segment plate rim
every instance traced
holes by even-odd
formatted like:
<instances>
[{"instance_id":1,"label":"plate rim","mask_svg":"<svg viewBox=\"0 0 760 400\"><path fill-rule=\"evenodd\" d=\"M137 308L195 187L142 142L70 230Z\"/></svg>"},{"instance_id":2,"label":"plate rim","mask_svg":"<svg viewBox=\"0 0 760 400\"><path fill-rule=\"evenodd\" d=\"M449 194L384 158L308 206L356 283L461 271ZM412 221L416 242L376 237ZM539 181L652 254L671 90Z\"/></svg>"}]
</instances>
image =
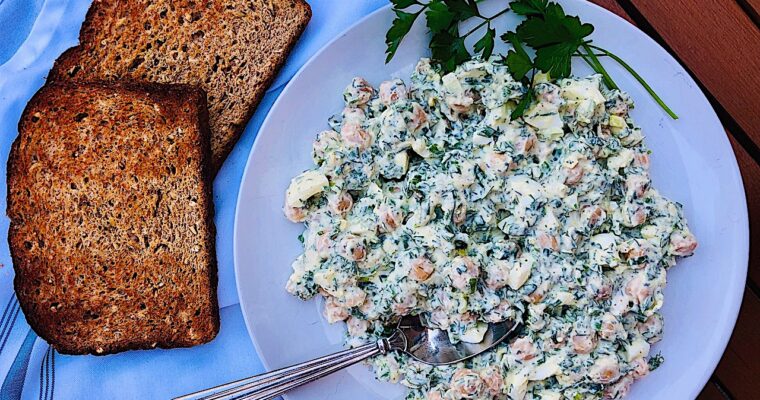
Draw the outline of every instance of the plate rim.
<instances>
[{"instance_id":1,"label":"plate rim","mask_svg":"<svg viewBox=\"0 0 760 400\"><path fill-rule=\"evenodd\" d=\"M272 112L279 104L291 88L292 84L316 59L339 39L378 14L387 12L391 7L390 3L371 12L346 28L319 48L297 71L285 85L272 105L258 130L244 167L236 200L233 227L233 263L238 299L248 335L264 368L268 371L272 369L269 361L263 356L259 343L252 331L247 308L241 299L242 287L239 277L239 216L244 185L251 171L250 167L260 138L259 133L271 124ZM750 235L748 209L743 177L739 168L737 158L727 134L720 137L731 151L731 169L737 181L741 183L738 188L739 203L737 229L741 234L742 242L738 244L741 255L743 278L739 281L729 300L729 316L730 324L725 324L719 332L720 336L717 341L721 343L717 348L722 350L710 356L710 362L706 363L698 380L702 385L691 388L691 397L698 395L709 380L725 351L735 328L743 298L743 289L746 285L750 247ZM725 132L725 127L701 87L681 63L655 40L634 24L609 10L590 1L578 0L564 0L568 2L583 3L599 11L607 17L626 24L640 33L642 39L649 42L679 68L688 81L701 96L700 101L705 101L711 112L710 118L714 119ZM287 400L288 396L284 393L283 399Z\"/></svg>"}]
</instances>

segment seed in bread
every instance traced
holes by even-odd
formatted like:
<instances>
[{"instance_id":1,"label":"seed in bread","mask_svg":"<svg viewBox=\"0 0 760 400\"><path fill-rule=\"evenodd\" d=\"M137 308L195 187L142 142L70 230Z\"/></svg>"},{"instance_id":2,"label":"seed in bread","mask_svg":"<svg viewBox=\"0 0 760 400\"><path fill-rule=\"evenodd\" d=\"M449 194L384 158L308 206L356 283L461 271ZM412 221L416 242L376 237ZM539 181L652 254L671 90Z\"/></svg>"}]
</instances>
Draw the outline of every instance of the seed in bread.
<instances>
[{"instance_id":1,"label":"seed in bread","mask_svg":"<svg viewBox=\"0 0 760 400\"><path fill-rule=\"evenodd\" d=\"M28 104L19 123L19 134L12 147L8 165L8 187L9 245L16 273L14 283L18 299L30 326L59 352L70 354L106 354L131 349L186 347L210 341L217 334L219 325L210 160L210 134L205 93L199 89L178 85L127 86L110 84L84 84L64 82L45 85Z\"/></svg>"}]
</instances>

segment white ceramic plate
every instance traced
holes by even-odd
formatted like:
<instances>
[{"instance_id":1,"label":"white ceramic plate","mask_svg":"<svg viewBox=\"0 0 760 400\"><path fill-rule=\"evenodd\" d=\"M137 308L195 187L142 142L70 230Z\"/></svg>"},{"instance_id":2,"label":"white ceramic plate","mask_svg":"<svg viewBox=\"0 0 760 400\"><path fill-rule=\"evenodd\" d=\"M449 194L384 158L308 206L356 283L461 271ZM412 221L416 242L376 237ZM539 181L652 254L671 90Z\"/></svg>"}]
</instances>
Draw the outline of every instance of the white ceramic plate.
<instances>
[{"instance_id":1,"label":"white ceramic plate","mask_svg":"<svg viewBox=\"0 0 760 400\"><path fill-rule=\"evenodd\" d=\"M629 75L612 64L608 64L619 85L637 100L633 116L643 128L648 146L653 150L651 169L655 187L668 197L684 204L687 218L700 243L697 253L670 270L663 311L666 327L663 341L654 346L653 353L662 352L666 361L659 369L635 384L628 399L693 399L708 379L725 349L736 319L744 288L748 253L748 227L745 197L737 164L723 128L701 90L678 63L651 39L622 19L594 4L578 1L561 1L567 12L595 25L594 41L627 59L657 90L681 117L677 122L668 118ZM327 128L326 118L342 109L342 91L354 76L363 76L375 85L392 76L407 78L418 58L428 55L426 30L419 20L390 64L384 64L384 36L393 18L389 8L383 8L359 22L317 53L287 85L262 126L250 155L239 194L234 240L235 266L239 296L246 323L264 365L271 370L341 349L343 325L330 326L324 321L317 301L304 302L288 294L284 288L292 261L302 252L297 238L303 226L288 222L281 213L285 190L291 178L311 166L311 144L317 132ZM404 390L400 386L378 383L363 364L287 394L289 400L403 399ZM514 27L518 19L508 13L498 25ZM577 75L589 73L579 65L573 69ZM491 1L483 5L487 8L505 3Z\"/></svg>"}]
</instances>

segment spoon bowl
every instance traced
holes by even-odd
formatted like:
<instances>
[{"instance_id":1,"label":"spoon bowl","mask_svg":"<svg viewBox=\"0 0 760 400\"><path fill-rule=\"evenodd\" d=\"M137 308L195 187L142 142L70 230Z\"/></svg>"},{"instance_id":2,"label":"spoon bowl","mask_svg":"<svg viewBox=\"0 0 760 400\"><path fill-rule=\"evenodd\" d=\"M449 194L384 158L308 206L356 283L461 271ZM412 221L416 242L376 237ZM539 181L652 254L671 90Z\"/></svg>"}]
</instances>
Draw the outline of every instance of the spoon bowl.
<instances>
[{"instance_id":1,"label":"spoon bowl","mask_svg":"<svg viewBox=\"0 0 760 400\"><path fill-rule=\"evenodd\" d=\"M507 320L497 323L489 324L480 342L472 343L461 341L452 343L446 330L429 328L425 327L418 316L406 316L398 323L397 330L405 337L406 348L401 350L420 362L433 365L446 365L456 363L471 358L488 350L515 333L520 324L513 320Z\"/></svg>"}]
</instances>

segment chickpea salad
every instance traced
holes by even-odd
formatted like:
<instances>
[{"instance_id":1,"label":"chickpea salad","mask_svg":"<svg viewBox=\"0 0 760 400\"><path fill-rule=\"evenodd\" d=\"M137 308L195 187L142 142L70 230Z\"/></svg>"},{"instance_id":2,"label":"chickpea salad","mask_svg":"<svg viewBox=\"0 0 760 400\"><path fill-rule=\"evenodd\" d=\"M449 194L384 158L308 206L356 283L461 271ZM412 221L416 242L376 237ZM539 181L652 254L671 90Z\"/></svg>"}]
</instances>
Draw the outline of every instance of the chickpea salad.
<instances>
[{"instance_id":1,"label":"chickpea salad","mask_svg":"<svg viewBox=\"0 0 760 400\"><path fill-rule=\"evenodd\" d=\"M355 78L344 92L345 109L328 120L330 129L318 134L312 148L315 167L295 177L286 191L284 213L293 222L304 222L303 253L294 261L286 289L303 300L322 295L326 320L347 323L347 346L357 346L388 334L403 315L419 315L426 326L447 330L452 341L480 342L488 324L514 318L524 323L516 338L474 358L455 365L434 367L395 352L370 360L378 379L408 386L407 399L510 399L514 400L611 399L624 397L632 383L656 368L663 359L649 350L661 338L663 294L667 269L675 265L677 257L690 256L698 245L683 216L682 206L661 196L650 184L648 151L641 131L628 114L634 104L626 93L605 88L599 76L551 80L541 74L533 80L533 99L521 118L511 120L512 112L529 89L514 79L500 59L468 61L446 75L425 59L420 60L407 84L398 78L381 83L377 89L361 78Z\"/></svg>"}]
</instances>

